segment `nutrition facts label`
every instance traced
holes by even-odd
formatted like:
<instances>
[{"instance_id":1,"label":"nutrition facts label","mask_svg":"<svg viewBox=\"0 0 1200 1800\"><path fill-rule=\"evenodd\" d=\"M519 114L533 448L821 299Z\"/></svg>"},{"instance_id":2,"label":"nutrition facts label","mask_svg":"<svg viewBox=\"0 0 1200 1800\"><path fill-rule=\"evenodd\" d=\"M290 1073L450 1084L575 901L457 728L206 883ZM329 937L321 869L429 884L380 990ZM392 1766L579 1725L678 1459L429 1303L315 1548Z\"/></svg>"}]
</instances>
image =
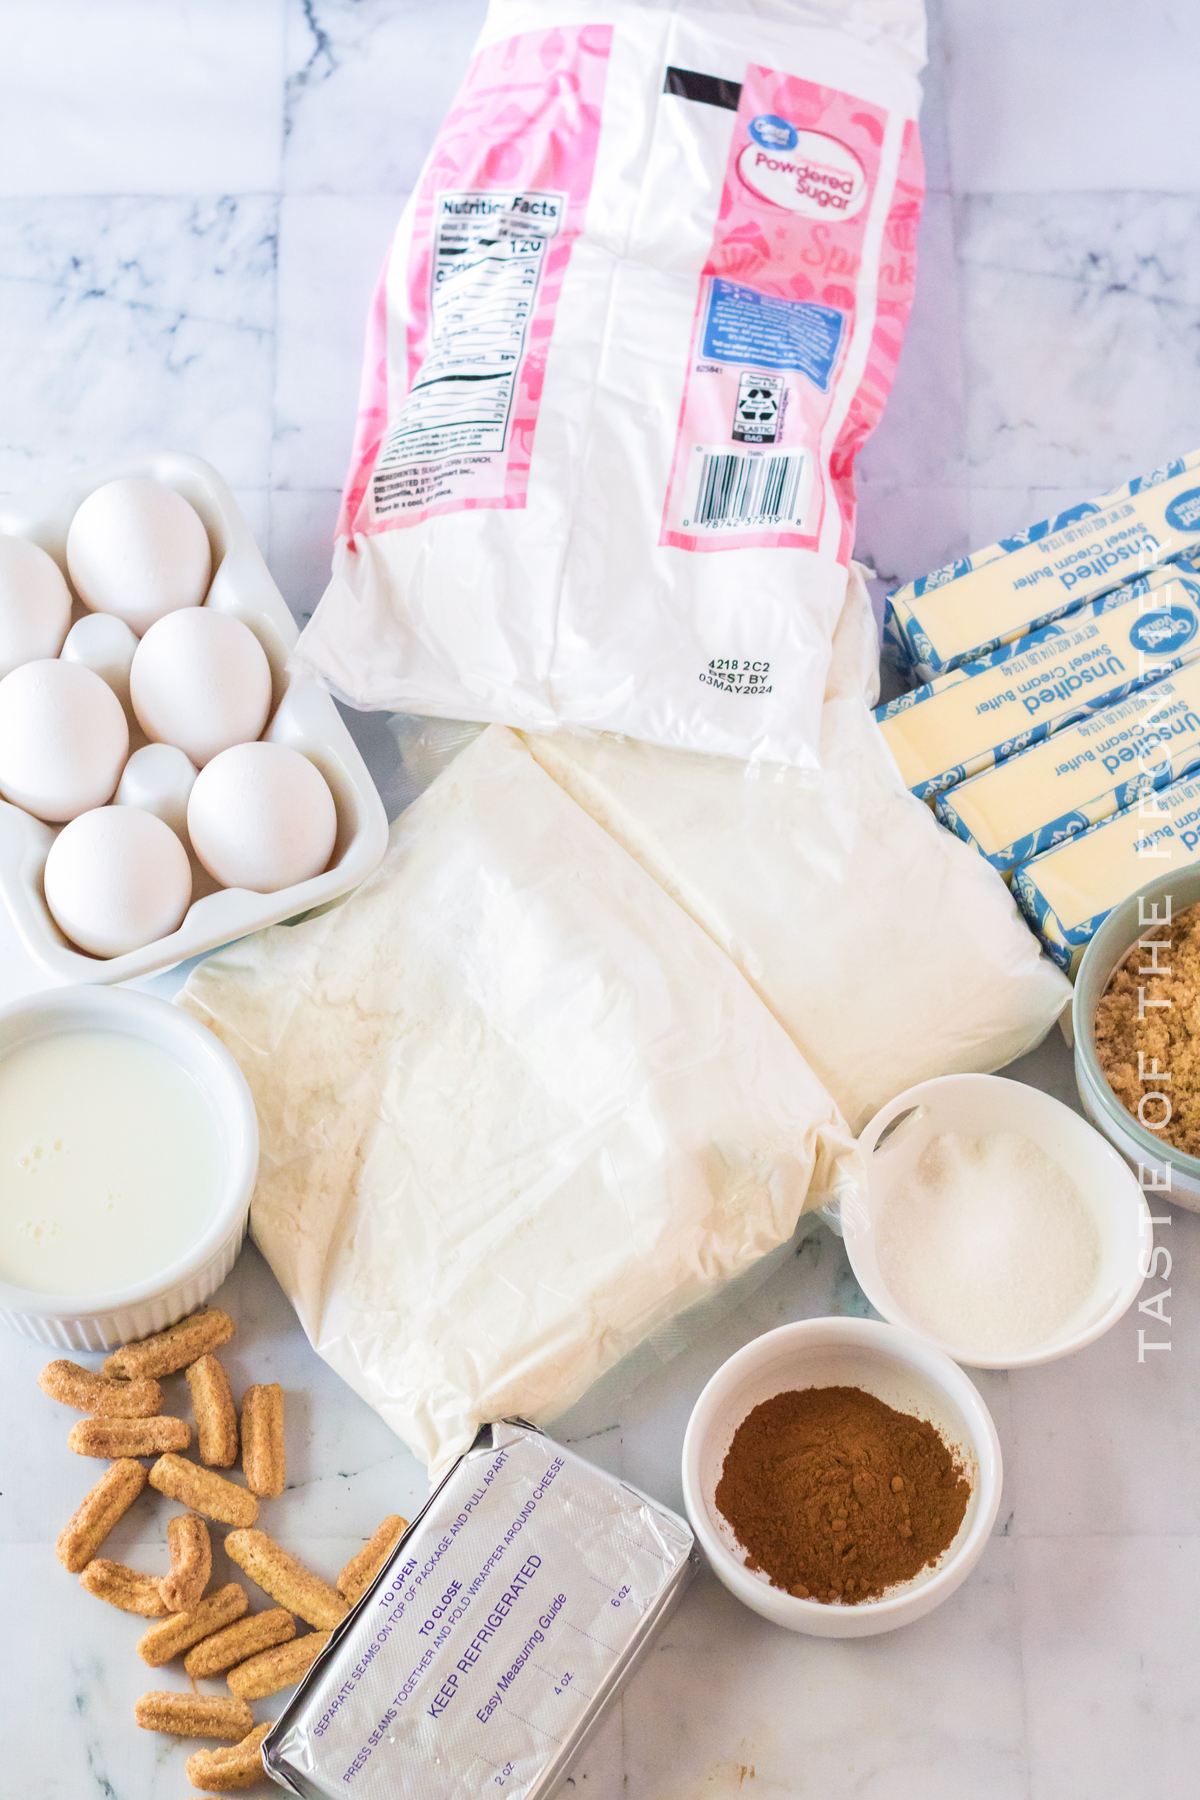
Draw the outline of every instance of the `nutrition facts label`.
<instances>
[{"instance_id":1,"label":"nutrition facts label","mask_svg":"<svg viewBox=\"0 0 1200 1800\"><path fill-rule=\"evenodd\" d=\"M646 1611L678 1581L690 1552L690 1536L679 1521L537 1434L518 1426L508 1441L466 1458L411 1534L296 1716L286 1721L282 1770L304 1769L304 1793L383 1800L402 1792L416 1800L469 1800L502 1794L509 1800L532 1793L571 1744L583 1718L617 1673Z\"/></svg>"},{"instance_id":2,"label":"nutrition facts label","mask_svg":"<svg viewBox=\"0 0 1200 1800\"><path fill-rule=\"evenodd\" d=\"M372 491L376 517L427 505L466 457L493 454L505 449L516 380L526 349L546 250L565 219L567 197L556 192L525 191L440 193L434 223L428 349L376 465Z\"/></svg>"}]
</instances>

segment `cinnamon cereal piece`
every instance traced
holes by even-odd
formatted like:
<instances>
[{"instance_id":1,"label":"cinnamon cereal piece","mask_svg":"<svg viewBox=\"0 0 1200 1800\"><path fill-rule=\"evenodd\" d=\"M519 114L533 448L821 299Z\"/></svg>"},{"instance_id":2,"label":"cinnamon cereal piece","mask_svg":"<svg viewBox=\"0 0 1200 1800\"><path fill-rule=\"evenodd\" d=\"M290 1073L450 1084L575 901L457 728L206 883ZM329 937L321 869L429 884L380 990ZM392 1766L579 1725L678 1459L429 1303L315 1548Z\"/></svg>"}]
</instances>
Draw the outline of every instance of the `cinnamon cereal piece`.
<instances>
[{"instance_id":1,"label":"cinnamon cereal piece","mask_svg":"<svg viewBox=\"0 0 1200 1800\"><path fill-rule=\"evenodd\" d=\"M150 1618L162 1617L168 1610L162 1596L158 1579L138 1572L128 1566L106 1559L92 1559L80 1573L80 1584L88 1592L121 1610Z\"/></svg>"},{"instance_id":2,"label":"cinnamon cereal piece","mask_svg":"<svg viewBox=\"0 0 1200 1800\"><path fill-rule=\"evenodd\" d=\"M295 1636L295 1621L285 1609L275 1609L247 1616L201 1641L184 1658L184 1667L188 1674L198 1679L223 1673L259 1653L287 1642Z\"/></svg>"},{"instance_id":3,"label":"cinnamon cereal piece","mask_svg":"<svg viewBox=\"0 0 1200 1800\"><path fill-rule=\"evenodd\" d=\"M337 1578L336 1588L351 1605L357 1601L375 1578L397 1540L407 1527L407 1521L399 1515L388 1515L362 1549L348 1561Z\"/></svg>"},{"instance_id":4,"label":"cinnamon cereal piece","mask_svg":"<svg viewBox=\"0 0 1200 1800\"><path fill-rule=\"evenodd\" d=\"M318 1629L331 1628L347 1615L349 1608L344 1598L262 1531L241 1529L230 1532L225 1541L226 1553L244 1572L282 1606Z\"/></svg>"},{"instance_id":5,"label":"cinnamon cereal piece","mask_svg":"<svg viewBox=\"0 0 1200 1800\"><path fill-rule=\"evenodd\" d=\"M190 1782L197 1788L207 1787L221 1793L246 1789L263 1780L265 1775L261 1755L261 1746L266 1736L273 1728L273 1721L257 1727L233 1748L214 1751L198 1751L187 1759L186 1770Z\"/></svg>"},{"instance_id":6,"label":"cinnamon cereal piece","mask_svg":"<svg viewBox=\"0 0 1200 1800\"><path fill-rule=\"evenodd\" d=\"M245 1591L239 1584L230 1583L204 1599L193 1609L173 1615L150 1627L138 1642L138 1653L150 1667L159 1667L245 1614L249 1604Z\"/></svg>"},{"instance_id":7,"label":"cinnamon cereal piece","mask_svg":"<svg viewBox=\"0 0 1200 1800\"><path fill-rule=\"evenodd\" d=\"M300 1681L330 1639L332 1631L308 1633L274 1649L264 1651L231 1669L226 1679L231 1692L248 1701L268 1697Z\"/></svg>"},{"instance_id":8,"label":"cinnamon cereal piece","mask_svg":"<svg viewBox=\"0 0 1200 1800\"><path fill-rule=\"evenodd\" d=\"M236 1462L238 1451L238 1423L232 1392L227 1374L220 1360L213 1353L205 1353L187 1368L186 1375L197 1425L197 1444L202 1462L209 1466L230 1467Z\"/></svg>"},{"instance_id":9,"label":"cinnamon cereal piece","mask_svg":"<svg viewBox=\"0 0 1200 1800\"><path fill-rule=\"evenodd\" d=\"M139 1462L126 1458L115 1461L85 1497L57 1540L56 1551L59 1560L69 1572L80 1573L92 1559L107 1535L140 1494L147 1483L147 1472Z\"/></svg>"},{"instance_id":10,"label":"cinnamon cereal piece","mask_svg":"<svg viewBox=\"0 0 1200 1800\"><path fill-rule=\"evenodd\" d=\"M191 1441L191 1428L185 1421L167 1415L145 1418L84 1418L72 1427L68 1439L70 1450L82 1455L114 1459L150 1455L186 1449Z\"/></svg>"},{"instance_id":11,"label":"cinnamon cereal piece","mask_svg":"<svg viewBox=\"0 0 1200 1800\"><path fill-rule=\"evenodd\" d=\"M60 1359L48 1364L38 1377L38 1385L47 1395L76 1410L99 1417L120 1418L139 1418L152 1416L162 1410L162 1390L157 1382L149 1379L133 1381L104 1377L68 1360Z\"/></svg>"},{"instance_id":12,"label":"cinnamon cereal piece","mask_svg":"<svg viewBox=\"0 0 1200 1800\"><path fill-rule=\"evenodd\" d=\"M168 1523L167 1535L171 1564L170 1572L159 1584L166 1611L177 1612L189 1611L199 1604L210 1576L212 1559L210 1537L205 1521L194 1512L172 1516Z\"/></svg>"},{"instance_id":13,"label":"cinnamon cereal piece","mask_svg":"<svg viewBox=\"0 0 1200 1800\"><path fill-rule=\"evenodd\" d=\"M163 1376L185 1368L201 1356L218 1348L231 1338L235 1329L232 1319L222 1309L212 1308L195 1313L162 1332L142 1340L122 1346L108 1357L103 1365L104 1374L134 1378Z\"/></svg>"},{"instance_id":14,"label":"cinnamon cereal piece","mask_svg":"<svg viewBox=\"0 0 1200 1800\"><path fill-rule=\"evenodd\" d=\"M149 1483L163 1494L221 1523L237 1526L253 1525L258 1513L258 1500L246 1489L209 1470L205 1470L179 1456L167 1454L160 1457L149 1472Z\"/></svg>"},{"instance_id":15,"label":"cinnamon cereal piece","mask_svg":"<svg viewBox=\"0 0 1200 1800\"><path fill-rule=\"evenodd\" d=\"M284 1402L283 1390L278 1383L251 1385L244 1393L241 1423L243 1468L250 1491L261 1497L278 1497L283 1493L286 1480L286 1463L283 1432Z\"/></svg>"},{"instance_id":16,"label":"cinnamon cereal piece","mask_svg":"<svg viewBox=\"0 0 1200 1800\"><path fill-rule=\"evenodd\" d=\"M253 1728L253 1715L248 1703L230 1697L168 1691L152 1691L140 1696L135 1705L135 1720L141 1728L179 1736L238 1740Z\"/></svg>"}]
</instances>

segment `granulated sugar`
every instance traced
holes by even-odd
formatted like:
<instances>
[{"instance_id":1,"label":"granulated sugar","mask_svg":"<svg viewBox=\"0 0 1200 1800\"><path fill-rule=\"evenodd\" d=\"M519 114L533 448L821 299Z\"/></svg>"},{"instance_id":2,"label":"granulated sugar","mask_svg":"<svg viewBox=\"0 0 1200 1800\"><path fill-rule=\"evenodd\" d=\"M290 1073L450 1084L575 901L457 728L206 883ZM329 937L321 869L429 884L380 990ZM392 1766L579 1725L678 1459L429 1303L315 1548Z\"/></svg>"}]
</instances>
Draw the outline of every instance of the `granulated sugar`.
<instances>
[{"instance_id":1,"label":"granulated sugar","mask_svg":"<svg viewBox=\"0 0 1200 1800\"><path fill-rule=\"evenodd\" d=\"M943 1342L985 1357L1024 1353L1049 1340L1083 1304L1096 1283L1101 1247L1095 1218L1068 1172L1028 1138L1009 1131L978 1137L948 1132L932 1139L924 1148L913 1175L886 1198L875 1228L879 1272L888 1289L913 1322Z\"/></svg>"}]
</instances>

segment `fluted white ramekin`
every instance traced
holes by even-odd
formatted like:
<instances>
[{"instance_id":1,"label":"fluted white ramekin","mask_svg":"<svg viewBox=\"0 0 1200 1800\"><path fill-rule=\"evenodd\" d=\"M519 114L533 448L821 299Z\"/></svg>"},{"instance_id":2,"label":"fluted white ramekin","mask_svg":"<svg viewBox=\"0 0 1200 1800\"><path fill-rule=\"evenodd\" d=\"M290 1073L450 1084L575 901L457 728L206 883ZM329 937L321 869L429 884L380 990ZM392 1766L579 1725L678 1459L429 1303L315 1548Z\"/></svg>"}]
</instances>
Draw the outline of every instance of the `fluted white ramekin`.
<instances>
[{"instance_id":1,"label":"fluted white ramekin","mask_svg":"<svg viewBox=\"0 0 1200 1800\"><path fill-rule=\"evenodd\" d=\"M59 1295L26 1289L0 1281L0 1322L50 1347L89 1351L105 1350L161 1330L203 1304L229 1274L243 1241L258 1162L258 1124L250 1090L236 1062L214 1035L188 1014L158 998L127 989L96 987L57 988L0 1010L0 1057L35 1039L84 1029L123 1032L156 1049L186 1071L206 1095L217 1121L222 1151L216 1207L190 1250L150 1278L125 1288L90 1294ZM164 1205L172 1197L164 1188Z\"/></svg>"}]
</instances>

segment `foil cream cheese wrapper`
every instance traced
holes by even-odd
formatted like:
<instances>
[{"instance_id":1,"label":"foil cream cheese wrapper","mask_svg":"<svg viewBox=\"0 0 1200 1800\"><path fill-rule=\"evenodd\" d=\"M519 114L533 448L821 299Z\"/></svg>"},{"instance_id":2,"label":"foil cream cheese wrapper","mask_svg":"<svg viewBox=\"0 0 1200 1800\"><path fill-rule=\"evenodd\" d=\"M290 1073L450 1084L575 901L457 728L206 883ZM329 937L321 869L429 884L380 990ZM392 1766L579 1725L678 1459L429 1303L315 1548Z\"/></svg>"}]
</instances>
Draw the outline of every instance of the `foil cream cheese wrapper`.
<instances>
[{"instance_id":1,"label":"foil cream cheese wrapper","mask_svg":"<svg viewBox=\"0 0 1200 1800\"><path fill-rule=\"evenodd\" d=\"M341 1626L264 1743L264 1764L278 1782L300 1796L376 1800L465 1800L502 1791L508 1800L541 1800L553 1793L593 1727L695 1571L692 1531L681 1518L522 1423L510 1421L488 1427L437 1488L355 1610Z\"/></svg>"}]
</instances>

